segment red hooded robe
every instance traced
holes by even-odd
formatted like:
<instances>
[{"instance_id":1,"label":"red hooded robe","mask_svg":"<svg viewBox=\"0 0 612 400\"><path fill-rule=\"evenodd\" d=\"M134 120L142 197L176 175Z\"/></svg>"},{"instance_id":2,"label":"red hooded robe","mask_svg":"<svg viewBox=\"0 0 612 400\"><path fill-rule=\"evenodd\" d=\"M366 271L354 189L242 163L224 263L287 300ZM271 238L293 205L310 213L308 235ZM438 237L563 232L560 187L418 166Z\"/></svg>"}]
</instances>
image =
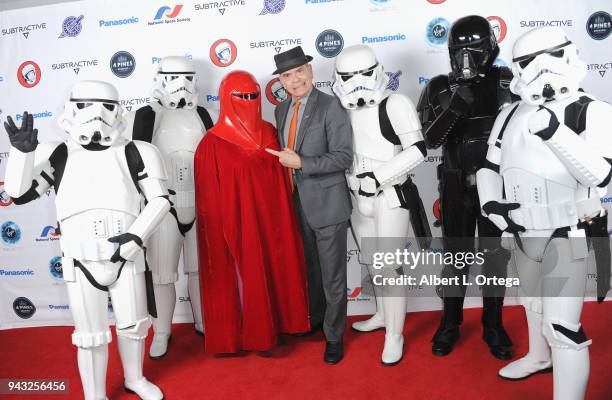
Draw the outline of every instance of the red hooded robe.
<instances>
[{"instance_id":1,"label":"red hooded robe","mask_svg":"<svg viewBox=\"0 0 612 400\"><path fill-rule=\"evenodd\" d=\"M205 349L207 353L232 353L242 350L266 351L276 344L279 332L293 333L309 331L307 296L303 248L288 182L287 170L280 165L276 157L266 152L265 148L279 149L275 128L261 118L261 90L254 77L245 71L235 71L228 74L221 83L219 93L221 110L218 123L208 131L196 150L195 159L195 172L198 248L203 311L206 330Z\"/></svg>"}]
</instances>

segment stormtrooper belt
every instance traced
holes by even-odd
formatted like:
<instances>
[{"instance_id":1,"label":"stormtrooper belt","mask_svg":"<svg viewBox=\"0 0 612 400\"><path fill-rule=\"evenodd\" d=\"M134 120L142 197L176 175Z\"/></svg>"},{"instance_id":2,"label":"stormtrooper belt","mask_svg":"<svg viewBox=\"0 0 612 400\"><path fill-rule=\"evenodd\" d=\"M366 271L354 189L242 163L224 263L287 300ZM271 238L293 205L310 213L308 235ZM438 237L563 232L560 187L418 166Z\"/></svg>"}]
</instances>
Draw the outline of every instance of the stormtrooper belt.
<instances>
[{"instance_id":1,"label":"stormtrooper belt","mask_svg":"<svg viewBox=\"0 0 612 400\"><path fill-rule=\"evenodd\" d=\"M578 202L570 202L548 205L523 205L518 209L510 212L511 219L518 224L523 226L527 229L541 230L563 228L574 225L581 219L589 220L593 215L598 215L601 209L599 198L592 198Z\"/></svg>"}]
</instances>

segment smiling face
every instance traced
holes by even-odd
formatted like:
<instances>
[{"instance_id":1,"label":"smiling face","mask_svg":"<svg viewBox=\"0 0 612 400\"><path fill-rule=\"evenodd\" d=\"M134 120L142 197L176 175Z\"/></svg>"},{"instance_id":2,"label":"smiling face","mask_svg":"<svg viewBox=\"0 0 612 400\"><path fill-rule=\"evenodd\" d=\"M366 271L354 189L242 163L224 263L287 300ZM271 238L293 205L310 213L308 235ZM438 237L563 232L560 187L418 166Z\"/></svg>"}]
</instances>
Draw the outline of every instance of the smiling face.
<instances>
[{"instance_id":1,"label":"smiling face","mask_svg":"<svg viewBox=\"0 0 612 400\"><path fill-rule=\"evenodd\" d=\"M291 96L300 98L306 95L311 90L313 78L312 67L309 63L304 65L297 67L282 73L279 75L279 79L285 89Z\"/></svg>"}]
</instances>

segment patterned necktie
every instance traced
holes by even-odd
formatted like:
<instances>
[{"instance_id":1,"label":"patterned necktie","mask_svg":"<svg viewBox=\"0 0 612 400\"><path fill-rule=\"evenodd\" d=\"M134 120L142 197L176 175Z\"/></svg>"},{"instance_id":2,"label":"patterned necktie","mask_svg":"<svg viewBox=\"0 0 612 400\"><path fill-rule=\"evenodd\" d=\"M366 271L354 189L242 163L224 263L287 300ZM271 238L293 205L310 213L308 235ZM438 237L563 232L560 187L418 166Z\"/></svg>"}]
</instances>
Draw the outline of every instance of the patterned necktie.
<instances>
[{"instance_id":1,"label":"patterned necktie","mask_svg":"<svg viewBox=\"0 0 612 400\"><path fill-rule=\"evenodd\" d=\"M297 127L299 108L299 99L295 99L294 108L292 118L290 124L288 138L287 143L287 147L292 150L294 150ZM289 180L291 189L293 192L295 188L293 180L293 169L288 168Z\"/></svg>"}]
</instances>

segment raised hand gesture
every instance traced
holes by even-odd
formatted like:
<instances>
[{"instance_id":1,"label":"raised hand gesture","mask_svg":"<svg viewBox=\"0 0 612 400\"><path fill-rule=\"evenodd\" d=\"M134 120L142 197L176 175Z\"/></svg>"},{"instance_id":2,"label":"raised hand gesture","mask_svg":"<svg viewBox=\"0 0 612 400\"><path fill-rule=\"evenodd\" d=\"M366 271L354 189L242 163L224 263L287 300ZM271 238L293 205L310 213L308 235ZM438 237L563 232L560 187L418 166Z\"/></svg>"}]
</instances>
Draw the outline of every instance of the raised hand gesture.
<instances>
[{"instance_id":1,"label":"raised hand gesture","mask_svg":"<svg viewBox=\"0 0 612 400\"><path fill-rule=\"evenodd\" d=\"M37 134L38 136L38 130L33 128L33 116L26 111L23 115L21 127L18 129L13 120L9 115L7 118L7 122L4 122L4 126L8 134L11 146L22 152L27 153L34 151L38 144Z\"/></svg>"}]
</instances>

